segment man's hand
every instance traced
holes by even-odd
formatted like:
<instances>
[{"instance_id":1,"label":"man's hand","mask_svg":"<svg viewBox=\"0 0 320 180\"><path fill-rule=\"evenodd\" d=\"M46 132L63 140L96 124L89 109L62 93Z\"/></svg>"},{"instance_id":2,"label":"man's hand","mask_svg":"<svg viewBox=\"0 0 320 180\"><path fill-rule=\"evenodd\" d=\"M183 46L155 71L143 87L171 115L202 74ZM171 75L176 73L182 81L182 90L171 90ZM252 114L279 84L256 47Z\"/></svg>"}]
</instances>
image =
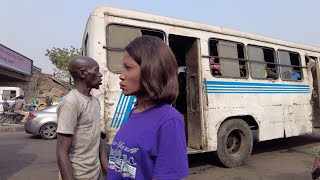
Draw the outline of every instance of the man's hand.
<instances>
[{"instance_id":1,"label":"man's hand","mask_svg":"<svg viewBox=\"0 0 320 180\"><path fill-rule=\"evenodd\" d=\"M73 137L72 134L63 134L57 133L57 147L56 152L57 160L60 171L61 176L63 180L72 180L74 179L73 172L70 160L69 153L70 147L71 149L72 141Z\"/></svg>"},{"instance_id":2,"label":"man's hand","mask_svg":"<svg viewBox=\"0 0 320 180\"><path fill-rule=\"evenodd\" d=\"M319 170L320 168L320 157L319 156L315 157L315 158L313 166L313 171L318 168Z\"/></svg>"},{"instance_id":3,"label":"man's hand","mask_svg":"<svg viewBox=\"0 0 320 180\"><path fill-rule=\"evenodd\" d=\"M318 155L315 159L313 166L312 175L312 179L314 179L314 180L318 178L320 175L320 158Z\"/></svg>"},{"instance_id":4,"label":"man's hand","mask_svg":"<svg viewBox=\"0 0 320 180\"><path fill-rule=\"evenodd\" d=\"M99 153L100 161L102 168L103 169L105 173L107 173L108 167L108 159L105 146L105 143L103 139L100 139Z\"/></svg>"}]
</instances>

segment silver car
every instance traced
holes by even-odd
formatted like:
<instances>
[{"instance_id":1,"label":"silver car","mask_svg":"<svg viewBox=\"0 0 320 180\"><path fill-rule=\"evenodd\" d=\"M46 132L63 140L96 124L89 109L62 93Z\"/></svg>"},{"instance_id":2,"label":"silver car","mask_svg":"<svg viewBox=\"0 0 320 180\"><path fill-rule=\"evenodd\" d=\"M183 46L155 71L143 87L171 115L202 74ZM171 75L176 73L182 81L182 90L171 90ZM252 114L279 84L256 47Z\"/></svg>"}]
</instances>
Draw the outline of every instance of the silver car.
<instances>
[{"instance_id":1,"label":"silver car","mask_svg":"<svg viewBox=\"0 0 320 180\"><path fill-rule=\"evenodd\" d=\"M57 135L56 133L57 127L57 116L56 112L57 108L58 105L54 105L52 106L40 111L31 111L28 120L24 123L25 131L28 133L37 135L41 135L43 139L49 140L50 139L55 139Z\"/></svg>"}]
</instances>

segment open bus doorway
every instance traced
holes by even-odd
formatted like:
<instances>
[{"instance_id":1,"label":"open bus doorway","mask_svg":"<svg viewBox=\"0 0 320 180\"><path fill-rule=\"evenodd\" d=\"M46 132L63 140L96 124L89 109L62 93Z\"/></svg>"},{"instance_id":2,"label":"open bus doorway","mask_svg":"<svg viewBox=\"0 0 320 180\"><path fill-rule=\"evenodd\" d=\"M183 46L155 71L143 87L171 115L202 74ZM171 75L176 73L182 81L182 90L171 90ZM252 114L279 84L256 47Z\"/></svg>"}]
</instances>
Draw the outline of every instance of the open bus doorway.
<instances>
[{"instance_id":1,"label":"open bus doorway","mask_svg":"<svg viewBox=\"0 0 320 180\"><path fill-rule=\"evenodd\" d=\"M169 34L169 45L175 55L177 61L178 67L179 94L175 103L174 104L175 108L181 113L184 119L185 123L185 132L187 140L188 147L199 150L202 149L202 133L200 109L199 94L199 66L198 68L199 60L199 41L197 38L181 36L177 35Z\"/></svg>"},{"instance_id":2,"label":"open bus doorway","mask_svg":"<svg viewBox=\"0 0 320 180\"><path fill-rule=\"evenodd\" d=\"M311 101L312 105L312 119L313 127L316 128L320 128L320 115L319 92L319 80L320 76L319 71L320 71L319 64L319 60L315 57L311 56L307 56L305 57L307 66L309 62L309 58L315 60L315 67L314 65L311 69L311 74L313 79L312 86L313 84L313 89L311 89L312 93Z\"/></svg>"}]
</instances>

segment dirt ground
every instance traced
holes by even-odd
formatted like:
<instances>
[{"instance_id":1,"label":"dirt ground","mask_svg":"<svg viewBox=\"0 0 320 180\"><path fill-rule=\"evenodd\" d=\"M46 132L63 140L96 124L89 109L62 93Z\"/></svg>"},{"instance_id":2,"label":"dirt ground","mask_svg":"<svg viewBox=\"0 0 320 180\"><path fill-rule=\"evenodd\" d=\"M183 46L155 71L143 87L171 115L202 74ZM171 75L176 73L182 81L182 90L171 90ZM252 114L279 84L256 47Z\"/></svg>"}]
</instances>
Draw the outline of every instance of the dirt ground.
<instances>
[{"instance_id":1,"label":"dirt ground","mask_svg":"<svg viewBox=\"0 0 320 180\"><path fill-rule=\"evenodd\" d=\"M320 146L320 133L317 132L312 135L309 135L284 139L273 140L264 142L256 142L254 145L253 152L249 161L243 166L231 169L222 167L218 162L214 153L210 153L194 155L189 156L190 172L189 180L211 180L215 179L222 180L293 180L306 180L311 179L311 172L314 159L310 154L310 150L315 146Z\"/></svg>"}]
</instances>

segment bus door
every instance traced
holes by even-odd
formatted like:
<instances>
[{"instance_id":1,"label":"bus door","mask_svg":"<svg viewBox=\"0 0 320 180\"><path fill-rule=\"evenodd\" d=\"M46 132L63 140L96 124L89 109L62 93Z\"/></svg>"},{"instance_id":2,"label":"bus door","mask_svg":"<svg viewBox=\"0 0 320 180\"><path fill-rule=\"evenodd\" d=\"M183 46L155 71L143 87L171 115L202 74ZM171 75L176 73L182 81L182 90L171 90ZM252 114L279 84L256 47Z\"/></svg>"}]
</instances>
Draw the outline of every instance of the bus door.
<instances>
[{"instance_id":1,"label":"bus door","mask_svg":"<svg viewBox=\"0 0 320 180\"><path fill-rule=\"evenodd\" d=\"M187 138L187 144L189 148L198 149L202 149L202 132L201 113L201 109L202 105L199 100L200 94L199 69L199 57L200 41L196 38L170 34L169 37L169 45L175 55L178 65L179 95L175 103L175 108L181 113L184 118L185 124L185 130Z\"/></svg>"},{"instance_id":2,"label":"bus door","mask_svg":"<svg viewBox=\"0 0 320 180\"><path fill-rule=\"evenodd\" d=\"M309 57L315 60L315 66L311 68L311 72L313 80L313 84L312 95L311 99L312 109L312 117L313 127L318 128L320 128L320 115L319 92L319 82L318 84L320 77L320 67L319 60L315 57ZM306 57L306 64L309 62L308 57Z\"/></svg>"}]
</instances>

